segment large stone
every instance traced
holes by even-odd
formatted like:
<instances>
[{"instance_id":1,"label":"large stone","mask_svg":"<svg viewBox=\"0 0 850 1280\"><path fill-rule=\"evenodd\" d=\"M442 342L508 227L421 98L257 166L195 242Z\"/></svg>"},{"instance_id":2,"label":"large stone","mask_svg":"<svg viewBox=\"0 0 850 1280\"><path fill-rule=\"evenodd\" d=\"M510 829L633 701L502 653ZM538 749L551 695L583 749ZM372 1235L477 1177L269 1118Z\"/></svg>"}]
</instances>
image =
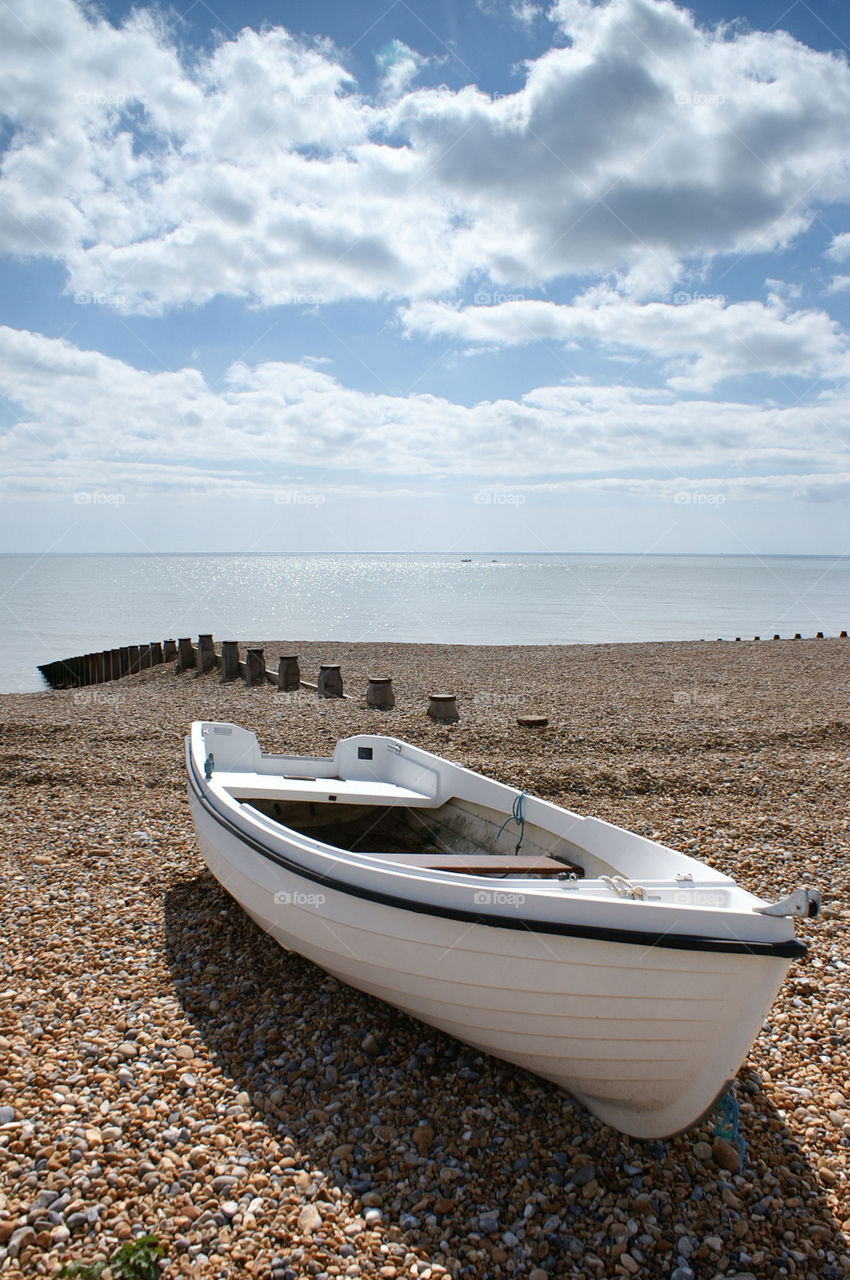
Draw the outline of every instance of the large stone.
<instances>
[{"instance_id":1,"label":"large stone","mask_svg":"<svg viewBox=\"0 0 850 1280\"><path fill-rule=\"evenodd\" d=\"M303 1207L300 1212L298 1218L298 1229L305 1234L311 1234L321 1228L322 1224L322 1217L315 1205L310 1204Z\"/></svg>"}]
</instances>

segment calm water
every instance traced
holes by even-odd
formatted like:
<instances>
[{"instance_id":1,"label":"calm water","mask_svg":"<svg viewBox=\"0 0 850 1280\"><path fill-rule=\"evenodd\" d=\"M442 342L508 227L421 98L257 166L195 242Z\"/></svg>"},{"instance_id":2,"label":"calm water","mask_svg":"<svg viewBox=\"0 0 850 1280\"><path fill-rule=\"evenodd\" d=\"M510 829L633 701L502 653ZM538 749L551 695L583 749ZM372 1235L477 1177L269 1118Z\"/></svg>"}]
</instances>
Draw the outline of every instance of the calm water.
<instances>
[{"instance_id":1,"label":"calm water","mask_svg":"<svg viewBox=\"0 0 850 1280\"><path fill-rule=\"evenodd\" d=\"M850 558L573 555L474 555L470 564L453 554L344 555L0 556L0 689L24 691L43 687L36 664L124 644L211 632L220 640L394 640L416 642L519 644L664 640L823 632L831 636L850 626Z\"/></svg>"}]
</instances>

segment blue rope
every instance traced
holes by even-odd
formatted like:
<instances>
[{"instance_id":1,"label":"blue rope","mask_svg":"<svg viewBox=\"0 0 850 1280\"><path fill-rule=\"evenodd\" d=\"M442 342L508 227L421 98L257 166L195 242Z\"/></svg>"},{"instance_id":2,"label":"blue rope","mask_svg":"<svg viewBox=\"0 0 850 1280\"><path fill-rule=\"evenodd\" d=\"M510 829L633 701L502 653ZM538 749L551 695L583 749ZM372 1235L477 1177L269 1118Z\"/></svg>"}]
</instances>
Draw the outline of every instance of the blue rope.
<instances>
[{"instance_id":1,"label":"blue rope","mask_svg":"<svg viewBox=\"0 0 850 1280\"><path fill-rule=\"evenodd\" d=\"M523 790L515 797L512 808L511 814L505 821L499 831L496 838L498 840L507 826L512 820L519 826L520 833L519 839L514 851L515 855L518 855L524 839L524 832L525 820L523 810L523 799L527 795L527 791Z\"/></svg>"},{"instance_id":2,"label":"blue rope","mask_svg":"<svg viewBox=\"0 0 850 1280\"><path fill-rule=\"evenodd\" d=\"M722 1096L718 1102L715 1114L714 1137L720 1138L737 1147L740 1161L739 1173L743 1172L746 1143L744 1138L739 1129L739 1115L738 1104L731 1090L727 1090Z\"/></svg>"}]
</instances>

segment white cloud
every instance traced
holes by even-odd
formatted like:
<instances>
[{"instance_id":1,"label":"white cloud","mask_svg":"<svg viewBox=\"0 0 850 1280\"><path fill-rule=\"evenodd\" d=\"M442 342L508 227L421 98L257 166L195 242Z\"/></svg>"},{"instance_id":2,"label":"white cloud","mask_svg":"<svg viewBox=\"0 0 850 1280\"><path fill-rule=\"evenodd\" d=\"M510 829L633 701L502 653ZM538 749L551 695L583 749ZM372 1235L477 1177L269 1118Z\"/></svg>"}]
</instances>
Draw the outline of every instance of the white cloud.
<instances>
[{"instance_id":1,"label":"white cloud","mask_svg":"<svg viewBox=\"0 0 850 1280\"><path fill-rule=\"evenodd\" d=\"M733 484L741 491L833 496L838 478L848 471L849 432L832 427L848 418L850 399L835 392L786 409L700 400L679 403L670 392L582 383L539 387L518 401L502 399L465 406L431 395L375 395L348 388L326 372L304 365L274 362L232 365L221 390L212 389L196 369L154 374L62 340L8 328L0 329L0 393L20 407L20 420L0 437L0 471L6 496L68 495L95 487L118 492L161 490L177 493L241 492L269 496L284 486L394 485L416 475L418 488L432 489L436 479L456 486L472 479L515 486L583 483L598 488L633 486L639 481L678 488L689 471L694 485Z\"/></svg>"},{"instance_id":2,"label":"white cloud","mask_svg":"<svg viewBox=\"0 0 850 1280\"><path fill-rule=\"evenodd\" d=\"M68 266L70 289L118 298L119 309L155 313L224 293L267 305L347 298L424 298L453 293L475 271L503 284L530 287L576 273L616 274L642 298L667 291L683 263L700 264L715 255L782 248L811 223L816 202L847 200L850 188L845 126L850 110L850 73L843 59L807 49L784 34L699 31L689 13L664 0L561 1L552 12L573 42L533 61L520 91L495 101L477 89L407 88L424 60L399 44L378 101L366 102L330 46L293 37L283 30L245 31L189 64L182 61L167 31L144 9L118 28L67 0L22 0L0 11L0 99L14 132L0 172L0 238L11 252L54 256Z\"/></svg>"},{"instance_id":3,"label":"white cloud","mask_svg":"<svg viewBox=\"0 0 850 1280\"><path fill-rule=\"evenodd\" d=\"M850 232L835 235L827 251L827 255L838 261L844 261L850 258Z\"/></svg>"},{"instance_id":4,"label":"white cloud","mask_svg":"<svg viewBox=\"0 0 850 1280\"><path fill-rule=\"evenodd\" d=\"M394 39L381 49L375 58L382 75L382 92L389 99L396 97L406 89L422 68L428 64L428 59L424 58L398 39Z\"/></svg>"},{"instance_id":5,"label":"white cloud","mask_svg":"<svg viewBox=\"0 0 850 1280\"><path fill-rule=\"evenodd\" d=\"M728 303L720 296L706 297L682 291L674 295L674 302L639 304L608 289L598 289L581 296L568 306L543 300L495 299L494 304L460 308L433 301L421 301L402 311L402 322L407 334L429 337L448 337L464 343L515 346L542 340L566 344L595 343L610 351L635 351L638 360L660 360L670 387L687 392L708 390L724 379L751 374L769 374L783 380L791 376L839 378L850 373L846 343L836 323L822 311L787 311L777 297L767 306L759 302ZM482 301L495 295L483 294Z\"/></svg>"}]
</instances>

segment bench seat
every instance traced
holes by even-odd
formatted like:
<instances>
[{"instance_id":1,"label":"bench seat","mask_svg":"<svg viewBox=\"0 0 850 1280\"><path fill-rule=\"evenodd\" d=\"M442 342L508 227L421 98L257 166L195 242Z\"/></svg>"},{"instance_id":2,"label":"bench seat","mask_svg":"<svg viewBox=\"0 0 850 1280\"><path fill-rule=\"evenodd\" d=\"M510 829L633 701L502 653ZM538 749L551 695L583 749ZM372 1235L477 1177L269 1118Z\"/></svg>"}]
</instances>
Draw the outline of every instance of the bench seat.
<instances>
[{"instance_id":1,"label":"bench seat","mask_svg":"<svg viewBox=\"0 0 850 1280\"><path fill-rule=\"evenodd\" d=\"M426 794L390 783L329 778L290 778L262 773L215 771L210 784L226 792L235 799L243 800L260 799L267 800L385 806L422 807L434 807L438 801Z\"/></svg>"},{"instance_id":2,"label":"bench seat","mask_svg":"<svg viewBox=\"0 0 850 1280\"><path fill-rule=\"evenodd\" d=\"M357 850L365 855L387 863L397 863L409 868L414 867L458 873L497 876L511 874L524 874L553 875L568 872L572 868L564 862L542 855L527 855L455 854L436 851L432 853L369 853L365 850ZM577 873L581 869L575 866Z\"/></svg>"}]
</instances>

